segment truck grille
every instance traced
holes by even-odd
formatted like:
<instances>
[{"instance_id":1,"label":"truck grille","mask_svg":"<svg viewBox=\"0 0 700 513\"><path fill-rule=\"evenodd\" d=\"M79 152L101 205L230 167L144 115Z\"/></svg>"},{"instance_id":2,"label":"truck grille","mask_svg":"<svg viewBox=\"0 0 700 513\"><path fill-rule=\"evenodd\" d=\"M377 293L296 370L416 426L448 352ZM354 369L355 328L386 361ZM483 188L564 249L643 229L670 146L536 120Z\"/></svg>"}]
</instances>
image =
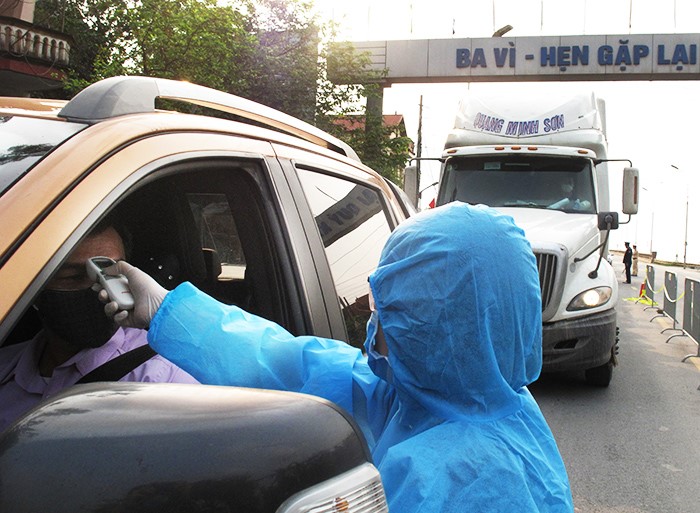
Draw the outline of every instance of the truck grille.
<instances>
[{"instance_id":1,"label":"truck grille","mask_svg":"<svg viewBox=\"0 0 700 513\"><path fill-rule=\"evenodd\" d=\"M542 300L542 312L546 311L554 295L557 272L557 268L558 260L557 255L553 254L543 253L535 253L536 257L539 274L539 278Z\"/></svg>"},{"instance_id":2,"label":"truck grille","mask_svg":"<svg viewBox=\"0 0 700 513\"><path fill-rule=\"evenodd\" d=\"M276 513L388 513L388 508L381 480L377 469L372 465L368 463L348 472L295 495L280 506Z\"/></svg>"}]
</instances>

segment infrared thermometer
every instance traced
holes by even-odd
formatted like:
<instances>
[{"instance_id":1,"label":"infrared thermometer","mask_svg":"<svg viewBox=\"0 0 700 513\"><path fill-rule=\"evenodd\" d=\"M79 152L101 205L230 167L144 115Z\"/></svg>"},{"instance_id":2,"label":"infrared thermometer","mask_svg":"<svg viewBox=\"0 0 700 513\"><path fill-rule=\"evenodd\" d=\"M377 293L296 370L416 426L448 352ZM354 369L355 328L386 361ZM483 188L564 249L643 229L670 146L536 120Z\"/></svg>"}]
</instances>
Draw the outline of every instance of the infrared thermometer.
<instances>
[{"instance_id":1,"label":"infrared thermometer","mask_svg":"<svg viewBox=\"0 0 700 513\"><path fill-rule=\"evenodd\" d=\"M129 310L134 308L134 299L128 284L127 278L121 274L108 274L105 269L117 263L113 259L102 256L95 256L87 260L86 267L89 278L97 283L100 283L107 292L111 300L116 302L120 310Z\"/></svg>"}]
</instances>

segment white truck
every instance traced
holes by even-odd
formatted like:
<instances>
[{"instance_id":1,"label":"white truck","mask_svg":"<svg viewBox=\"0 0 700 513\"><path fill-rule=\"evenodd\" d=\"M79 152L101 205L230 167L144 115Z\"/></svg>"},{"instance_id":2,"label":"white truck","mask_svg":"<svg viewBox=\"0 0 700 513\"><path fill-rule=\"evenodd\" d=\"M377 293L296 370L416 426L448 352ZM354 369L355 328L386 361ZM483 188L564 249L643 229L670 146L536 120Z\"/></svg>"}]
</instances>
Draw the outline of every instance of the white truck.
<instances>
[{"instance_id":1,"label":"white truck","mask_svg":"<svg viewBox=\"0 0 700 513\"><path fill-rule=\"evenodd\" d=\"M443 154L437 205L458 201L492 206L510 215L525 232L536 256L542 293L543 341L543 372L585 371L586 382L598 386L609 386L617 351L616 305L618 292L616 276L606 257L609 231L618 227L618 214L610 211L604 102L593 94L582 94L565 98L545 97L541 99L469 96L461 102L454 128L448 136ZM638 172L630 162L623 172L622 212L631 216L637 212L638 188ZM510 258L505 254L500 254L494 247L494 258Z\"/></svg>"}]
</instances>

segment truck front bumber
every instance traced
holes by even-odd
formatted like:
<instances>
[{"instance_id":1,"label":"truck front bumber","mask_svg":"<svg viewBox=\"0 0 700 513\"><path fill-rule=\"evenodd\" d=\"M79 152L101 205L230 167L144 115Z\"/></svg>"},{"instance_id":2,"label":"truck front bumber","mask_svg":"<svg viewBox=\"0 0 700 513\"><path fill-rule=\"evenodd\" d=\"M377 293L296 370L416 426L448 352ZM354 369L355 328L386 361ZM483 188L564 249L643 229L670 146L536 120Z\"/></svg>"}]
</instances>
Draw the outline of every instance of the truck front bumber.
<instances>
[{"instance_id":1,"label":"truck front bumber","mask_svg":"<svg viewBox=\"0 0 700 513\"><path fill-rule=\"evenodd\" d=\"M616 340L616 312L614 308L602 312L579 318L543 324L543 372L559 372L575 370L583 370L603 365L611 359L611 352Z\"/></svg>"}]
</instances>

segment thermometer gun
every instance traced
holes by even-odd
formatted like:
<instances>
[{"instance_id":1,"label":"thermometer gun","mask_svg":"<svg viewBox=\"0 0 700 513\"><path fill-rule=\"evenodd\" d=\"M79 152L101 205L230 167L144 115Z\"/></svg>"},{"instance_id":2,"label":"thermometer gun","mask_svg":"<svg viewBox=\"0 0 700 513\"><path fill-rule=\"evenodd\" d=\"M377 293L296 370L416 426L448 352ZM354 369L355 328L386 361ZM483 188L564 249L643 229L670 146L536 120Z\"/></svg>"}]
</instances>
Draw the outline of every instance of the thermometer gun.
<instances>
[{"instance_id":1,"label":"thermometer gun","mask_svg":"<svg viewBox=\"0 0 700 513\"><path fill-rule=\"evenodd\" d=\"M116 301L120 310L129 310L134 308L134 299L129 287L127 278L121 274L109 274L104 270L116 263L113 259L101 256L89 258L86 263L87 273L90 279L101 284L108 294L111 301Z\"/></svg>"}]
</instances>

